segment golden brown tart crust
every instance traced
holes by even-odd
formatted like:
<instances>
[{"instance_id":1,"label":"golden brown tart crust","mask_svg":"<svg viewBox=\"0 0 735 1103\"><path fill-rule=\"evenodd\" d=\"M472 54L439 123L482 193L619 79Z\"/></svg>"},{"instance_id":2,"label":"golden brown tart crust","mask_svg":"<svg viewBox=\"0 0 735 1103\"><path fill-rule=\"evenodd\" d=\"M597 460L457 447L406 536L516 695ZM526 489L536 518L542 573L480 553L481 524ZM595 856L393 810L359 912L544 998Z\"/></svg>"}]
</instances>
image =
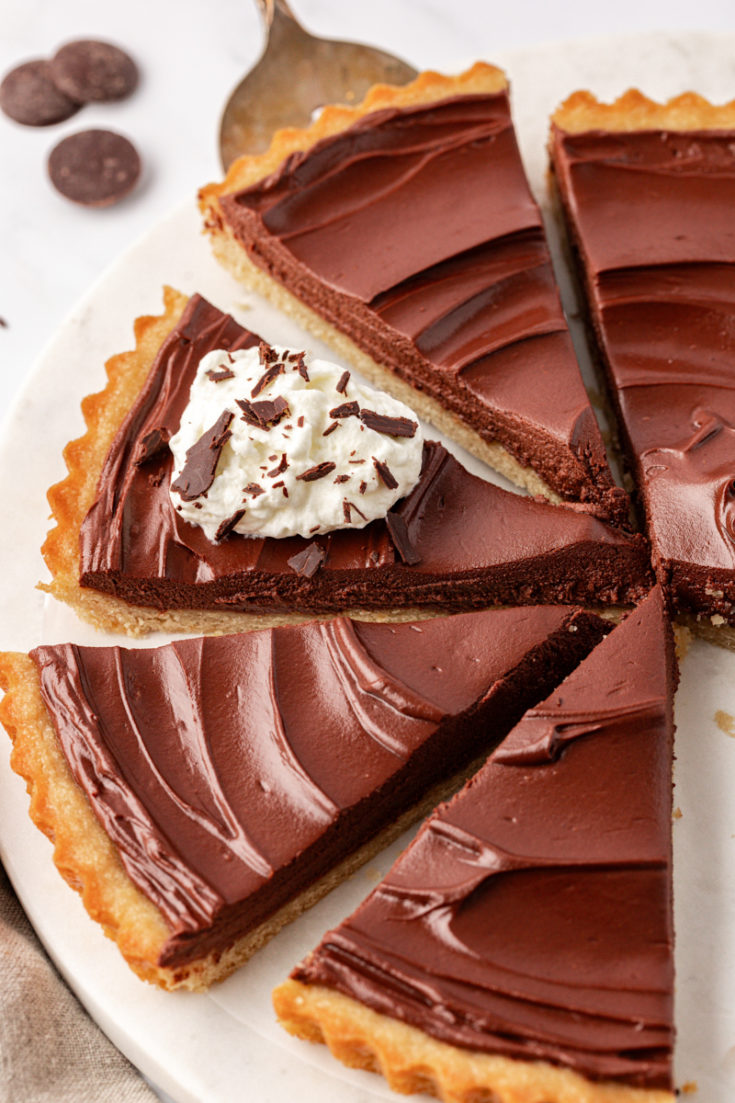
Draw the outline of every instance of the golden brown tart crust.
<instances>
[{"instance_id":1,"label":"golden brown tart crust","mask_svg":"<svg viewBox=\"0 0 735 1103\"><path fill-rule=\"evenodd\" d=\"M594 1083L572 1071L543 1062L522 1061L459 1048L437 1040L413 1026L381 1014L335 990L288 979L273 992L274 1007L281 1023L290 1033L306 1041L325 1043L342 1064L382 1074L393 1090L402 1093L426 1092L447 1103L673 1103L674 1093L664 1090L638 1088L606 1082Z\"/></svg>"}]
</instances>

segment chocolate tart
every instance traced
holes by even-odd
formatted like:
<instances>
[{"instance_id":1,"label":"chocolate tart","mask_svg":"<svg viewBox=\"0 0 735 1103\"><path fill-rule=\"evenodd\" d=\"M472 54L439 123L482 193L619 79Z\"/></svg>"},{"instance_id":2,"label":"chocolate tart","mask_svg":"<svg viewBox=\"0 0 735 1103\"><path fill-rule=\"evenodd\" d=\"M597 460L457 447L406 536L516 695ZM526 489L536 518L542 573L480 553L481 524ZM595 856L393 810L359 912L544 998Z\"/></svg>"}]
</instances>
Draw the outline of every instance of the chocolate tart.
<instances>
[{"instance_id":1,"label":"chocolate tart","mask_svg":"<svg viewBox=\"0 0 735 1103\"><path fill-rule=\"evenodd\" d=\"M177 430L199 360L213 348L239 349L260 340L197 295L190 300L168 289L164 316L137 321L137 349L109 360L107 390L83 401L88 433L65 449L69 477L48 492L56 525L42 549L53 580L48 590L98 626L138 634L151 630L226 631L341 613L408 619L416 615L505 604L551 602L589 604L633 602L648 589L651 581L645 539L607 525L580 507L574 510L511 494L468 473L441 445L426 444L420 482L387 516L360 530L341 530L313 539L247 538L234 533L213 544L198 527L180 519L169 496L172 457L165 439Z\"/></svg>"},{"instance_id":2,"label":"chocolate tart","mask_svg":"<svg viewBox=\"0 0 735 1103\"><path fill-rule=\"evenodd\" d=\"M550 149L555 180L599 358L620 423L622 443L648 529L656 572L674 612L688 618L717 642L735 646L735 400L735 103L717 108L692 93L658 105L635 91L606 106L582 91L572 96L554 115Z\"/></svg>"},{"instance_id":3,"label":"chocolate tart","mask_svg":"<svg viewBox=\"0 0 735 1103\"><path fill-rule=\"evenodd\" d=\"M66 645L37 647L31 654L0 654L0 679L7 692L0 706L0 716L14 743L12 766L28 782L33 822L54 841L56 865L138 975L167 988L200 989L229 974L271 936L394 837L460 779L473 758L495 746L527 707L562 679L611 627L582 610L548 606L492 611L397 625L359 623L344 619L237 635L188 639L150 650Z\"/></svg>"},{"instance_id":4,"label":"chocolate tart","mask_svg":"<svg viewBox=\"0 0 735 1103\"><path fill-rule=\"evenodd\" d=\"M672 1103L673 972L671 890L672 701L677 677L671 629L658 586L543 703L530 710L453 801L437 809L373 894L318 947L273 994L277 1013L288 1031L314 1041L325 1041L346 1064L383 1071L392 1087L405 1092L427 1090L452 1103L488 1098L498 1103Z\"/></svg>"},{"instance_id":5,"label":"chocolate tart","mask_svg":"<svg viewBox=\"0 0 735 1103\"><path fill-rule=\"evenodd\" d=\"M454 79L427 71L405 87L377 86L357 108L327 107L309 129L278 131L268 152L235 161L223 183L203 188L200 204L216 257L237 277L264 294L334 346L364 374L506 476L535 493L588 503L604 518L626 524L629 510L627 495L613 483L599 429L583 385L556 288L541 216L526 180L512 124L506 78L499 69L480 63Z\"/></svg>"}]
</instances>

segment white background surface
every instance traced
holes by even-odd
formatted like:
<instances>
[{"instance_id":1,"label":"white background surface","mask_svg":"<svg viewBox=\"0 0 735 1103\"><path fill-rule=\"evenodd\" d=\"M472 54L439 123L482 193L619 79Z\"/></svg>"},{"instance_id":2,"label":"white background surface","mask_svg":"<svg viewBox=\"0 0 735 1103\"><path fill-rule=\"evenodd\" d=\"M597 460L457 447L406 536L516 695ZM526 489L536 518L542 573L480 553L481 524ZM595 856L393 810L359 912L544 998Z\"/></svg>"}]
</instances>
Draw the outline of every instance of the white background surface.
<instances>
[{"instance_id":1,"label":"white background surface","mask_svg":"<svg viewBox=\"0 0 735 1103\"><path fill-rule=\"evenodd\" d=\"M120 104L85 109L57 128L23 129L0 116L0 313L9 328L0 330L0 409L5 410L43 347L80 297L117 254L218 173L217 120L226 96L260 50L260 23L249 0L126 0L113 6L87 0L0 2L0 72L30 56L49 55L61 42L73 37L109 37L129 49L140 63L143 78L136 96ZM679 743L681 778L676 797L685 817L677 824L678 911L687 917L679 947L679 1003L687 1008L687 1028L679 1046L680 1079L698 1079L701 1103L729 1103L735 1097L735 1022L723 963L734 890L721 891L735 829L725 796L726 779L735 770L735 746L710 721L716 708L734 713L730 657L698 646L685 665L679 730L690 733L686 744ZM703 0L695 6L620 0L616 4L294 0L299 15L313 32L350 37L392 49L416 65L452 69L480 57L501 61L508 48L540 44L580 35L692 27L735 31L735 7L725 0ZM48 844L30 831L22 842L22 863L38 870L34 891L59 904L63 952L81 955L91 946L88 974L82 983L90 988L100 959L112 969L116 988L115 1015L153 1023L164 1018L180 1031L180 1047L201 1075L191 1078L191 1100L246 1098L234 1092L226 1054L242 1049L239 1019L247 1030L271 1029L248 1020L248 993L259 992L263 998L269 984L269 968L280 954L282 973L326 928L340 900L316 910L209 1001L210 1032L203 1038L191 1019L192 997L172 997L148 991L141 997L140 986L116 961L113 948L91 930L48 860ZM131 314L158 308L157 281L168 278L194 290L196 264L206 264L206 246L185 245L182 250L178 232L186 219L159 233L155 260L149 267L138 265L136 287L112 283L119 302L103 325L99 323L99 299L85 328L85 308L67 333L66 354L45 362L42 399L31 412L54 444L78 433L77 396L99 386L101 359L129 343ZM137 143L146 165L142 186L123 205L101 212L71 206L51 189L44 174L48 149L65 134L88 126L119 128ZM717 54L710 71L696 65L701 39L662 34L645 39L635 55L639 84L658 96L690 87L695 72L700 90L719 98L735 98L735 61L729 40ZM620 45L560 53L558 73L548 51L541 63L552 107L577 82L610 96L631 83L631 54L620 57ZM15 493L0 536L0 564L38 547L46 510L38 486L45 486L48 451L40 459L29 424L29 451L23 464L32 498ZM374 1077L336 1078L326 1054L311 1053L298 1075L302 1100L340 1099L340 1103L390 1097ZM511 68L517 119L530 136L524 147L539 185L542 163L542 124L532 120L537 109L535 58L527 56ZM261 1103L296 1097L283 1079L293 1067L288 1039L274 1063L276 1082L242 1054L240 1072L248 1084L247 1098ZM21 569L16 587L4 586L1 647L38 643L37 620L22 617L27 592ZM170 1052L157 1039L145 1059L158 1082L176 1091ZM22 785L9 785L7 816L26 816ZM68 333L77 334L82 363L89 363L89 386L83 382L86 369L72 363ZM110 1006L96 1005L96 1013L121 1041L119 1029L110 1017ZM0 470L0 482L7 493L15 476L7 468ZM363 873L358 895L371 884ZM714 1069L711 1084L699 1069ZM716 898L715 910L701 905Z\"/></svg>"}]
</instances>

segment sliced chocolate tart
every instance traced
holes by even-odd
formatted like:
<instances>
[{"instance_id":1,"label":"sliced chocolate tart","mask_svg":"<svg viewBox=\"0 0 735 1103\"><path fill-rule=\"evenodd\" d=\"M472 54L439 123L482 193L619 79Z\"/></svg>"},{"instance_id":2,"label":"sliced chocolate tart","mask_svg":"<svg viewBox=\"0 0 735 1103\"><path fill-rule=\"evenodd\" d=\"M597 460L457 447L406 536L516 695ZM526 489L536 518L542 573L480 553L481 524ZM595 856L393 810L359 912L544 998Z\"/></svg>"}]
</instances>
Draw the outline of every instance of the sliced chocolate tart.
<instances>
[{"instance_id":1,"label":"sliced chocolate tart","mask_svg":"<svg viewBox=\"0 0 735 1103\"><path fill-rule=\"evenodd\" d=\"M313 537L255 538L232 532L216 543L177 513L169 494L173 458L166 442L177 430L199 362L211 349L239 350L260 340L197 295L190 299L168 290L165 315L137 322L137 348L108 362L108 389L83 402L89 432L65 449L69 477L48 492L56 525L42 549L53 578L49 590L98 626L138 634L151 630L226 631L341 613L404 618L444 610L462 611L496 604L573 603L593 605L636 601L651 584L646 540L604 523L586 510L560 507L512 494L470 474L439 444L426 444L419 484L387 514L361 529L344 529Z\"/></svg>"},{"instance_id":2,"label":"sliced chocolate tart","mask_svg":"<svg viewBox=\"0 0 735 1103\"><path fill-rule=\"evenodd\" d=\"M327 107L310 129L278 131L268 153L236 160L223 183L202 189L201 206L216 256L226 267L331 343L361 371L492 466L532 492L588 503L603 517L626 524L629 510L628 496L613 483L597 422L583 385L556 288L541 216L526 180L512 124L506 78L499 69L479 63L456 79L426 72L404 88L378 86L358 108Z\"/></svg>"},{"instance_id":3,"label":"sliced chocolate tart","mask_svg":"<svg viewBox=\"0 0 735 1103\"><path fill-rule=\"evenodd\" d=\"M485 764L452 801L438 808L371 897L321 943L273 995L277 1012L288 1031L315 1041L325 1041L345 1064L381 1070L398 1091L428 1090L453 1103L487 1098L499 1103L672 1103L673 983L671 873L673 696L677 677L671 629L658 586L543 703L529 711Z\"/></svg>"},{"instance_id":4,"label":"sliced chocolate tart","mask_svg":"<svg viewBox=\"0 0 735 1103\"><path fill-rule=\"evenodd\" d=\"M656 570L674 612L696 618L717 642L735 643L735 447L735 103L717 108L691 93L659 105L631 91L611 105L599 104L589 93L576 93L555 113L550 147L554 174L599 356L620 421L622 443L646 520ZM724 633L712 632L711 625L726 625Z\"/></svg>"},{"instance_id":5,"label":"sliced chocolate tart","mask_svg":"<svg viewBox=\"0 0 735 1103\"><path fill-rule=\"evenodd\" d=\"M6 689L0 716L14 742L12 766L28 783L33 821L55 842L55 863L138 975L166 987L202 988L230 973L281 927L315 901L438 800L477 757L499 742L526 708L561 680L611 627L600 618L580 610L549 606L487 611L400 625L367 624L343 619L236 635L188 639L153 649L60 645L0 656L0 680Z\"/></svg>"}]
</instances>

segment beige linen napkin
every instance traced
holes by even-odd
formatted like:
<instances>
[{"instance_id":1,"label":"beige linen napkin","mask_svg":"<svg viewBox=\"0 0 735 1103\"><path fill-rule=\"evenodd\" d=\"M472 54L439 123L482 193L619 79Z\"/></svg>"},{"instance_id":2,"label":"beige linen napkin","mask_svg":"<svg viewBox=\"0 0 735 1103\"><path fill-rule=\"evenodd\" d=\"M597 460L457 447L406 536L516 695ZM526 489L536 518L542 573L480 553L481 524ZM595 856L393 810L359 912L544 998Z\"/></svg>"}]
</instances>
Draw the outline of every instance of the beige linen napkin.
<instances>
[{"instance_id":1,"label":"beige linen napkin","mask_svg":"<svg viewBox=\"0 0 735 1103\"><path fill-rule=\"evenodd\" d=\"M156 1103L156 1097L133 1067L96 1026L61 979L45 954L20 906L3 870L0 865L0 1103Z\"/></svg>"}]
</instances>

